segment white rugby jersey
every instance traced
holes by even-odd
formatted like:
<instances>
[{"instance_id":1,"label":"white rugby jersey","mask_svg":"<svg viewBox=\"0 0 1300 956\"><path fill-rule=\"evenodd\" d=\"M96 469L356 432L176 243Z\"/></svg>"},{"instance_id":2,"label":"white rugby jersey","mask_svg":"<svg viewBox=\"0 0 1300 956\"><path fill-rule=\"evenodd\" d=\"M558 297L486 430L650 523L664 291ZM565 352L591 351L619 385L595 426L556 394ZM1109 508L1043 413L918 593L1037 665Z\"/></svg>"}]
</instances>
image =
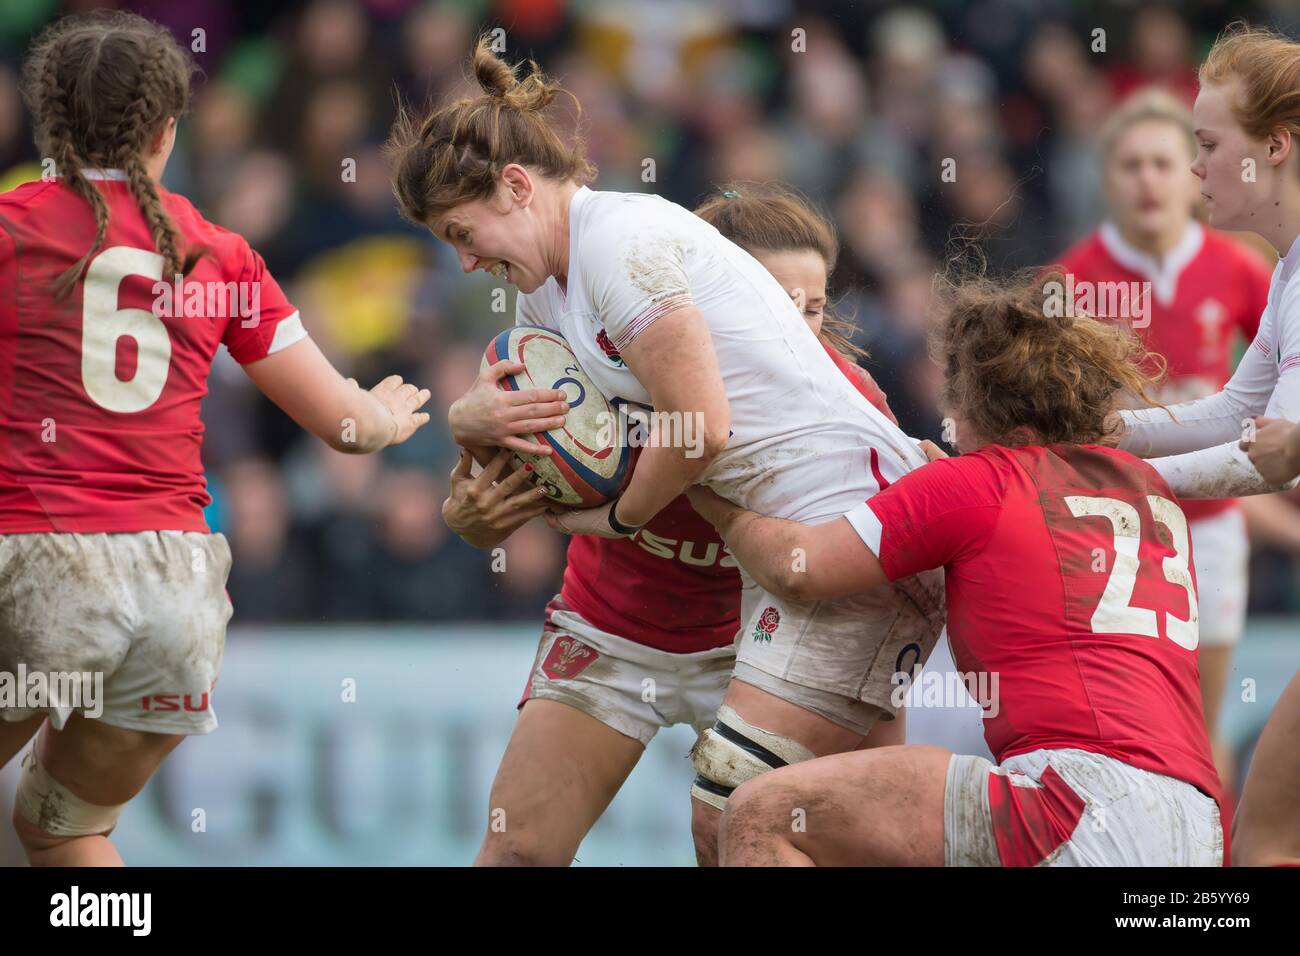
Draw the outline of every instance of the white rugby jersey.
<instances>
[{"instance_id":1,"label":"white rugby jersey","mask_svg":"<svg viewBox=\"0 0 1300 956\"><path fill-rule=\"evenodd\" d=\"M1148 459L1179 497L1194 498L1234 497L1278 490L1265 481L1238 446L1247 420L1258 415L1300 421L1300 283L1294 276L1300 268L1300 236L1285 256L1277 263L1257 335L1223 390L1205 398L1169 406L1169 412L1156 408L1121 412L1129 431L1119 447Z\"/></svg>"},{"instance_id":2,"label":"white rugby jersey","mask_svg":"<svg viewBox=\"0 0 1300 956\"><path fill-rule=\"evenodd\" d=\"M781 285L751 256L686 209L653 195L593 191L584 186L575 193L570 208L569 260L566 290L552 277L534 292L518 295L516 324L553 328L565 336L586 373L608 398L650 408L651 396L617 355L660 317L688 303L698 307L709 327L730 407L731 437L727 447L701 479L716 492L757 513L812 522L842 515L928 459L912 440L873 407L836 367Z\"/></svg>"}]
</instances>

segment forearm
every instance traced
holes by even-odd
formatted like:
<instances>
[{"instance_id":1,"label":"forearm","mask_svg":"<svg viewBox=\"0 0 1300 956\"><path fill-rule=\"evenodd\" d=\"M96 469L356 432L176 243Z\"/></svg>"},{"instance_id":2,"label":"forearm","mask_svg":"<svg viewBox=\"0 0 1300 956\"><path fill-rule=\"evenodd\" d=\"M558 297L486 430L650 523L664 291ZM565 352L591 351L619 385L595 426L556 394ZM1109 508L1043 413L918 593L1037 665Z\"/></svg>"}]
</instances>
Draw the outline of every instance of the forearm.
<instances>
[{"instance_id":1,"label":"forearm","mask_svg":"<svg viewBox=\"0 0 1300 956\"><path fill-rule=\"evenodd\" d=\"M689 487L694 485L716 458L716 454L688 457L682 447L646 447L640 454L632 479L618 501L617 508L618 521L632 527L641 527Z\"/></svg>"},{"instance_id":2,"label":"forearm","mask_svg":"<svg viewBox=\"0 0 1300 956\"><path fill-rule=\"evenodd\" d=\"M340 427L333 435L317 432L319 436L337 451L354 454L369 454L387 447L398 430L397 422L392 413L377 399L367 391L356 388L356 395L350 400L343 416L340 420Z\"/></svg>"},{"instance_id":3,"label":"forearm","mask_svg":"<svg viewBox=\"0 0 1300 956\"><path fill-rule=\"evenodd\" d=\"M1120 411L1127 430L1119 444L1120 448L1140 457L1150 458L1186 453L1239 439L1243 428L1242 422L1264 409L1249 409L1221 392L1207 398L1169 406L1168 410L1159 407Z\"/></svg>"},{"instance_id":4,"label":"forearm","mask_svg":"<svg viewBox=\"0 0 1300 956\"><path fill-rule=\"evenodd\" d=\"M1177 497L1193 499L1239 497L1276 492L1294 487L1300 478L1281 484L1272 484L1265 480L1235 440L1223 444L1189 453L1151 459L1149 462L1168 483Z\"/></svg>"},{"instance_id":5,"label":"forearm","mask_svg":"<svg viewBox=\"0 0 1300 956\"><path fill-rule=\"evenodd\" d=\"M1258 345L1252 344L1224 389L1213 395L1163 408L1148 408L1120 412L1128 432L1120 440L1119 447L1136 455L1149 458L1187 453L1232 441L1241 437L1244 420L1263 413L1282 386L1276 364Z\"/></svg>"},{"instance_id":6,"label":"forearm","mask_svg":"<svg viewBox=\"0 0 1300 956\"><path fill-rule=\"evenodd\" d=\"M780 598L792 600L802 600L804 587L807 583L806 559L800 560L801 554L806 555L806 549L800 544L807 527L797 522L768 517L732 506L733 511L729 511L716 528L735 559L761 588Z\"/></svg>"}]
</instances>

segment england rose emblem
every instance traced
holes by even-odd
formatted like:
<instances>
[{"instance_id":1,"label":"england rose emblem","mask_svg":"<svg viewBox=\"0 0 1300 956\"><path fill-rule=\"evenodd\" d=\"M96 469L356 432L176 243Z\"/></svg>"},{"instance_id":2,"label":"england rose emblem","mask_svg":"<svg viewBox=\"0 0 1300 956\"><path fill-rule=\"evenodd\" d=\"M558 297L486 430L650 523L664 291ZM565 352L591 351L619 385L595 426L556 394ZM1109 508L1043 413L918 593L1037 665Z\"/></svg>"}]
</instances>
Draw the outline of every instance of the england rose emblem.
<instances>
[{"instance_id":1,"label":"england rose emblem","mask_svg":"<svg viewBox=\"0 0 1300 956\"><path fill-rule=\"evenodd\" d=\"M608 337L606 332L603 329L598 332L596 339L598 345L610 360L620 367L624 366L624 362Z\"/></svg>"},{"instance_id":2,"label":"england rose emblem","mask_svg":"<svg viewBox=\"0 0 1300 956\"><path fill-rule=\"evenodd\" d=\"M772 635L779 625L780 617L778 609L774 607L768 607L762 613L753 633L753 639L757 642L771 642Z\"/></svg>"}]
</instances>

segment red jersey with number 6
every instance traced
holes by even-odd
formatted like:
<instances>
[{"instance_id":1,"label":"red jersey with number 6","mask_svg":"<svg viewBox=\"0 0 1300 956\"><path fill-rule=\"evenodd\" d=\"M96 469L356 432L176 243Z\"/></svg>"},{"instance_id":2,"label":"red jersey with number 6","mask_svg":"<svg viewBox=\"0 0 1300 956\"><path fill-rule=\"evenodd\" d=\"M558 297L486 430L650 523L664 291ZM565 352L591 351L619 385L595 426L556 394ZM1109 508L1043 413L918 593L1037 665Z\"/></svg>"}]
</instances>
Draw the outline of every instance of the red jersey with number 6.
<instances>
[{"instance_id":1,"label":"red jersey with number 6","mask_svg":"<svg viewBox=\"0 0 1300 956\"><path fill-rule=\"evenodd\" d=\"M1188 523L1166 482L1146 463L1120 450L1093 446L1053 445L1010 448L989 445L972 453L931 463L901 478L847 516L892 581L938 566L945 569L949 635L958 671L987 673L994 700L985 715L985 737L998 761L1039 749L1075 748L1103 754L1139 768L1185 781L1221 800L1202 711L1197 659L1199 637L1196 588Z\"/></svg>"},{"instance_id":2,"label":"red jersey with number 6","mask_svg":"<svg viewBox=\"0 0 1300 956\"><path fill-rule=\"evenodd\" d=\"M96 224L90 205L59 180L29 183L0 196L0 483L0 534L50 532L208 531L201 512L209 501L200 459L200 405L215 352L223 343L241 365L256 361L307 336L300 319L261 260L241 236L207 222L185 198L158 187L161 201L181 236L181 248L204 253L189 275L178 280L167 271L143 216L119 171L91 174L110 211L106 239L68 295L56 299L53 283L93 245Z\"/></svg>"}]
</instances>

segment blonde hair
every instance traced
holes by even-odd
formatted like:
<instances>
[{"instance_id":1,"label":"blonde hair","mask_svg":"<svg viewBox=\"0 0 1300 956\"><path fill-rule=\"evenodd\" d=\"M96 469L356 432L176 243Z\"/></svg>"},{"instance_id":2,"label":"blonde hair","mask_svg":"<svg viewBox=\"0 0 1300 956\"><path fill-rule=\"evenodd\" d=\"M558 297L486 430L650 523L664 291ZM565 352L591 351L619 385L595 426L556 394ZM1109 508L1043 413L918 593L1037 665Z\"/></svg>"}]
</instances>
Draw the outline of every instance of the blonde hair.
<instances>
[{"instance_id":1,"label":"blonde hair","mask_svg":"<svg viewBox=\"0 0 1300 956\"><path fill-rule=\"evenodd\" d=\"M1300 139L1300 45L1273 31L1238 22L1233 24L1216 40L1198 74L1201 85L1225 83L1237 78L1241 83L1242 94L1233 107L1234 117L1246 133L1254 139L1263 139L1279 127L1287 129L1293 137Z\"/></svg>"},{"instance_id":2,"label":"blonde hair","mask_svg":"<svg viewBox=\"0 0 1300 956\"><path fill-rule=\"evenodd\" d=\"M1154 121L1164 122L1175 126L1183 136L1192 157L1197 151L1193 121L1190 110L1176 97L1163 89L1152 87L1140 91L1125 99L1106 119L1098 133L1102 159L1109 159L1119 139L1133 126L1143 122Z\"/></svg>"},{"instance_id":3,"label":"blonde hair","mask_svg":"<svg viewBox=\"0 0 1300 956\"><path fill-rule=\"evenodd\" d=\"M575 132L566 144L550 114L552 105L561 94L569 95L580 116L580 104L558 84L541 73L536 63L529 61L530 73L520 80L514 67L493 54L487 35L480 37L472 56L473 75L482 92L435 108L422 118L401 106L384 151L392 166L392 184L402 215L421 226L464 202L487 198L495 192L503 167L513 163L534 168L550 179L585 184L595 179L596 169L586 158L581 137Z\"/></svg>"}]
</instances>

